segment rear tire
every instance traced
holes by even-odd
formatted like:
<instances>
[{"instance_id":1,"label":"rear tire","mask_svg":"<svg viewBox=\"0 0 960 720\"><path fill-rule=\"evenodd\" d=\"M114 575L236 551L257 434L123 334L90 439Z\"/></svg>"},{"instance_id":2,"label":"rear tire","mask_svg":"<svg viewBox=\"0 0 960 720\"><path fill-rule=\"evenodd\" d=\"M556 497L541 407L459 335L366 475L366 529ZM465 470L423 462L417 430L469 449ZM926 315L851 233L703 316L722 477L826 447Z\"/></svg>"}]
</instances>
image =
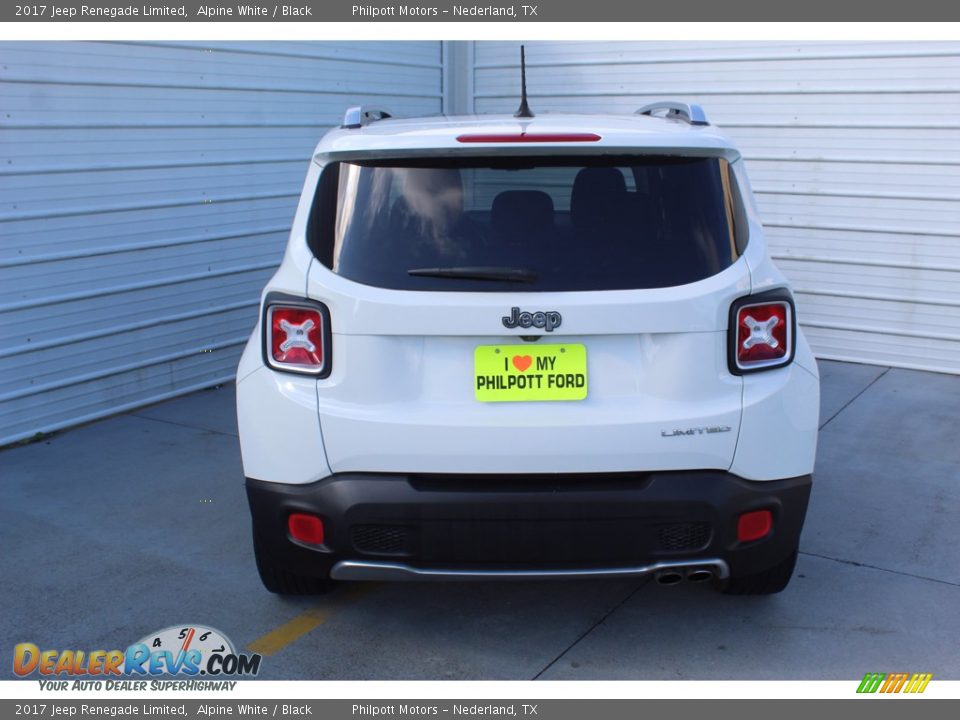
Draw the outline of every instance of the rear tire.
<instances>
[{"instance_id":1,"label":"rear tire","mask_svg":"<svg viewBox=\"0 0 960 720\"><path fill-rule=\"evenodd\" d=\"M746 576L729 578L716 584L716 588L725 594L734 595L767 595L779 593L787 587L791 579L796 563L799 550L795 549L784 561L764 571Z\"/></svg>"},{"instance_id":2,"label":"rear tire","mask_svg":"<svg viewBox=\"0 0 960 720\"><path fill-rule=\"evenodd\" d=\"M320 578L292 573L278 566L259 546L255 539L254 548L257 568L261 581L266 589L274 594L296 596L325 594L333 590L336 585L335 581L328 578Z\"/></svg>"}]
</instances>

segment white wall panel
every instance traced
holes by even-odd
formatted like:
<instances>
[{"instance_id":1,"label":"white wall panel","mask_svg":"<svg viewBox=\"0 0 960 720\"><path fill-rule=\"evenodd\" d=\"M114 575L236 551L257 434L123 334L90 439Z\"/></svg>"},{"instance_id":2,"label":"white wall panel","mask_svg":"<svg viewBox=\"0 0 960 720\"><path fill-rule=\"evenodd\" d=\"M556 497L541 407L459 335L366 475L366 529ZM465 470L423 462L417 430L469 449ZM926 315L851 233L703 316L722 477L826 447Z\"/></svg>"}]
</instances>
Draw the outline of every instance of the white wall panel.
<instances>
[{"instance_id":1,"label":"white wall panel","mask_svg":"<svg viewBox=\"0 0 960 720\"><path fill-rule=\"evenodd\" d=\"M626 112L665 96L703 104L711 120L728 132L745 155L773 255L797 289L800 318L819 357L960 373L960 43L703 43L659 42L655 43L527 42L528 90L533 111ZM474 106L480 112L514 111L517 103L519 44L477 42L473 49Z\"/></svg>"},{"instance_id":2,"label":"white wall panel","mask_svg":"<svg viewBox=\"0 0 960 720\"><path fill-rule=\"evenodd\" d=\"M259 290L279 262L311 151L322 133L339 122L345 107L360 103L384 104L399 114L436 114L442 110L442 55L440 42L250 43L86 43L0 42L0 427L0 445L228 380L255 319Z\"/></svg>"}]
</instances>

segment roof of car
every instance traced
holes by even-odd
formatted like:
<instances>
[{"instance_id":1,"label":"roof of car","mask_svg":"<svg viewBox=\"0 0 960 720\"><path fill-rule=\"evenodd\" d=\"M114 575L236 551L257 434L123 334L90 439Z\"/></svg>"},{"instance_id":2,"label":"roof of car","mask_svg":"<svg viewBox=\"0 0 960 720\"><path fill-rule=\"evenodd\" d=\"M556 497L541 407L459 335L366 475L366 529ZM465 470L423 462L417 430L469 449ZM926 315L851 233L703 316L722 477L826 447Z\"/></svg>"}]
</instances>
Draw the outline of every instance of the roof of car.
<instances>
[{"instance_id":1,"label":"roof of car","mask_svg":"<svg viewBox=\"0 0 960 720\"><path fill-rule=\"evenodd\" d=\"M418 151L435 150L485 154L494 150L498 153L528 154L556 153L557 147L572 152L650 149L663 152L720 154L732 159L739 155L732 143L714 125L692 124L684 120L645 115L548 114L527 118L518 118L511 115L483 115L443 116L399 119L391 117L370 122L354 128L336 128L325 135L316 149L319 155L376 155L407 154ZM572 135L593 135L588 139L564 139ZM527 142L517 142L519 136L526 136Z\"/></svg>"}]
</instances>

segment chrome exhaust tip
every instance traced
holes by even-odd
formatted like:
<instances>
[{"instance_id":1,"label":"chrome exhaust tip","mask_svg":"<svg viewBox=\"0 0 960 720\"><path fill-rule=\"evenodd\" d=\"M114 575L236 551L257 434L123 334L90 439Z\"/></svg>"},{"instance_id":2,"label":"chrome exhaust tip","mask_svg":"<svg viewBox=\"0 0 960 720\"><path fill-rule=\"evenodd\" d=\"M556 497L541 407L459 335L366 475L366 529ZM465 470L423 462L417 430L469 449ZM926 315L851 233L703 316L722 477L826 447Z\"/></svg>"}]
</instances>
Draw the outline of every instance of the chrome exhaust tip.
<instances>
[{"instance_id":1,"label":"chrome exhaust tip","mask_svg":"<svg viewBox=\"0 0 960 720\"><path fill-rule=\"evenodd\" d=\"M661 570L656 573L655 578L658 584L663 585L674 585L682 582L683 576L680 571L669 569L671 570Z\"/></svg>"},{"instance_id":2,"label":"chrome exhaust tip","mask_svg":"<svg viewBox=\"0 0 960 720\"><path fill-rule=\"evenodd\" d=\"M698 568L694 568L688 571L686 576L688 581L694 583L699 583L708 581L713 578L713 571L707 568L700 567Z\"/></svg>"}]
</instances>

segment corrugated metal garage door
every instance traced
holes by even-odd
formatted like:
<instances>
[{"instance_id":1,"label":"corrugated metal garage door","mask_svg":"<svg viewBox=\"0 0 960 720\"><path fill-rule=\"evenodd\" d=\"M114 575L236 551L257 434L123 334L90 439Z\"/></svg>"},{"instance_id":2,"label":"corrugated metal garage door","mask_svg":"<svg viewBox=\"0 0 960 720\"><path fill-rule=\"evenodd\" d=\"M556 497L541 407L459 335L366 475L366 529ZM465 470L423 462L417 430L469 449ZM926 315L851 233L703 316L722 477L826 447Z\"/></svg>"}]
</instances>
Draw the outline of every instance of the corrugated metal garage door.
<instances>
[{"instance_id":1,"label":"corrugated metal garage door","mask_svg":"<svg viewBox=\"0 0 960 720\"><path fill-rule=\"evenodd\" d=\"M794 284L807 335L819 357L960 373L960 43L583 43L541 42L527 44L528 86L534 111L629 112L655 98L670 97L702 103L711 119L726 130L744 152L774 257ZM517 104L519 50L516 43L477 43L474 48L474 99L478 112L513 111Z\"/></svg>"},{"instance_id":2,"label":"corrugated metal garage door","mask_svg":"<svg viewBox=\"0 0 960 720\"><path fill-rule=\"evenodd\" d=\"M322 133L341 119L344 107L364 101L385 104L399 114L434 114L442 111L441 43L0 43L0 44L0 444L231 379L242 347L254 322L258 292L280 258L310 153Z\"/></svg>"}]
</instances>

